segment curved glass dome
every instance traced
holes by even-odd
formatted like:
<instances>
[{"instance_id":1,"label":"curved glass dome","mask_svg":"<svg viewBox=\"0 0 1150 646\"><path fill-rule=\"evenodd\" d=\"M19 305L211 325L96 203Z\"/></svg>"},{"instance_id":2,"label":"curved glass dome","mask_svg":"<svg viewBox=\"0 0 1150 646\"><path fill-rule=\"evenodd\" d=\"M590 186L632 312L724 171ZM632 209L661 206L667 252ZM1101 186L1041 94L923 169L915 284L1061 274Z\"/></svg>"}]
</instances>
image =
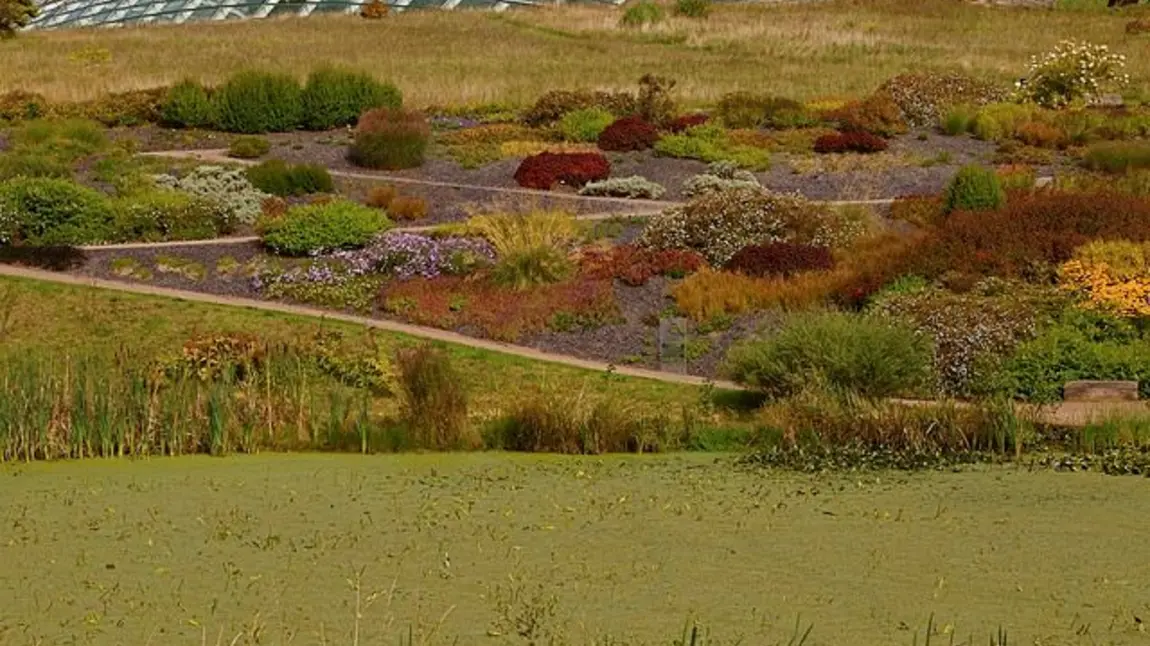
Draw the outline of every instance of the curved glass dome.
<instances>
[{"instance_id":1,"label":"curved glass dome","mask_svg":"<svg viewBox=\"0 0 1150 646\"><path fill-rule=\"evenodd\" d=\"M191 21L260 18L279 16L307 16L322 13L357 13L369 0L45 0L40 3L40 14L28 25L29 29L40 29L156 23L183 23ZM384 0L392 11L420 8L483 8L501 10L514 5L544 4L548 0ZM607 0L613 4L622 0Z\"/></svg>"}]
</instances>

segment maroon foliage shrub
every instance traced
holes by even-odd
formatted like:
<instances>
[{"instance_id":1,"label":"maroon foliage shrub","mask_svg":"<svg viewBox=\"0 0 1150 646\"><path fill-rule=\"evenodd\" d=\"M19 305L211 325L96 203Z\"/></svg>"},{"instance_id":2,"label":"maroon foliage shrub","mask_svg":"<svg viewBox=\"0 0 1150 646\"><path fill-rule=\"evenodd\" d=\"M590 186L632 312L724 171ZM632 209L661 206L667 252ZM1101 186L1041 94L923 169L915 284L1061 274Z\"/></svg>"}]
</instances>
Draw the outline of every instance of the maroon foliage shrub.
<instances>
[{"instance_id":1,"label":"maroon foliage shrub","mask_svg":"<svg viewBox=\"0 0 1150 646\"><path fill-rule=\"evenodd\" d=\"M693 127L705 124L709 121L709 116L705 114L697 113L696 114L684 115L675 118L668 122L666 129L670 132L676 134L684 132Z\"/></svg>"},{"instance_id":2,"label":"maroon foliage shrub","mask_svg":"<svg viewBox=\"0 0 1150 646\"><path fill-rule=\"evenodd\" d=\"M619 119L607 127L600 135L598 139L598 148L607 151L639 151L648 149L654 146L659 137L657 129L652 125L640 117L633 116Z\"/></svg>"},{"instance_id":3,"label":"maroon foliage shrub","mask_svg":"<svg viewBox=\"0 0 1150 646\"><path fill-rule=\"evenodd\" d=\"M1112 193L1088 193L1052 191L1032 192L1009 192L1007 205L996 211L955 211L943 220L932 233L916 259L916 272L929 278L949 274L962 276L972 280L986 276L1046 279L1052 267L1069 260L1075 248L1093 240L1126 240L1137 242L1150 241L1150 199Z\"/></svg>"},{"instance_id":4,"label":"maroon foliage shrub","mask_svg":"<svg viewBox=\"0 0 1150 646\"><path fill-rule=\"evenodd\" d=\"M550 190L557 182L574 187L581 187L589 182L607 179L610 173L610 164L603 155L596 153L557 153L544 152L525 158L515 173L514 178L521 187L543 190Z\"/></svg>"},{"instance_id":5,"label":"maroon foliage shrub","mask_svg":"<svg viewBox=\"0 0 1150 646\"><path fill-rule=\"evenodd\" d=\"M778 242L761 245L750 245L737 252L725 265L725 269L756 277L788 277L799 272L815 270L828 270L834 267L834 259L829 248L825 247Z\"/></svg>"},{"instance_id":6,"label":"maroon foliage shrub","mask_svg":"<svg viewBox=\"0 0 1150 646\"><path fill-rule=\"evenodd\" d=\"M886 150L888 146L887 141L868 132L858 131L850 131L827 134L819 137L814 144L814 152L822 154L829 153L845 153L849 152L862 153L874 153Z\"/></svg>"}]
</instances>

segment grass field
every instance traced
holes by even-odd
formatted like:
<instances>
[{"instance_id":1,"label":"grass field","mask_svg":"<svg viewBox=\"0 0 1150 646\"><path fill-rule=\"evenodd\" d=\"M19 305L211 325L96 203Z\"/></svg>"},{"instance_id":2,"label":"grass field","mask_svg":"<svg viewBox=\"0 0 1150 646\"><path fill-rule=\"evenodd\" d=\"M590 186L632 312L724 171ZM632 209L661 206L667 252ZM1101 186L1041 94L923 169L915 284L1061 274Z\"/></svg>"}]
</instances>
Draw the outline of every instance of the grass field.
<instances>
[{"instance_id":1,"label":"grass field","mask_svg":"<svg viewBox=\"0 0 1150 646\"><path fill-rule=\"evenodd\" d=\"M1144 41L1123 31L1129 13L1030 10L980 7L955 0L833 0L785 5L721 6L705 21L674 18L643 32L619 28L617 8L571 7L505 13L413 12L374 22L348 16L117 29L29 33L0 45L0 91L22 88L59 100L91 99L105 92L163 86L189 76L213 83L244 66L287 71L302 76L321 63L336 63L366 70L396 82L413 105L455 105L496 102L524 105L549 89L576 87L631 88L639 76L650 71L678 79L677 95L687 103L711 103L724 93L740 89L766 91L801 99L865 94L893 75L913 69L958 69L1006 82L1022 76L1030 56L1044 52L1065 37L1105 43L1130 57L1129 73L1141 82L1150 76L1150 59L1141 55Z\"/></svg>"},{"instance_id":2,"label":"grass field","mask_svg":"<svg viewBox=\"0 0 1150 646\"><path fill-rule=\"evenodd\" d=\"M178 351L185 341L199 334L249 333L267 340L297 340L323 329L340 331L353 343L371 344L385 351L394 347L415 345L419 340L404 336L366 329L350 324L228 307L189 303L162 298L128 295L92 288L80 288L20 279L0 278L0 356L39 350L64 354L95 350L111 353L127 347L137 356L158 356ZM473 414L485 417L521 398L526 390L539 387L556 388L568 393L583 391L590 399L609 393L653 408L697 402L702 391L698 387L622 377L522 359L478 349L450 346L449 353L463 375L473 399Z\"/></svg>"},{"instance_id":3,"label":"grass field","mask_svg":"<svg viewBox=\"0 0 1150 646\"><path fill-rule=\"evenodd\" d=\"M922 644L932 612L937 631L933 643L983 643L1002 626L1018 644L1143 644L1139 621L1149 613L1150 548L1140 538L1150 506L1142 479L997 470L849 480L739 472L722 455L585 459L492 455L358 457L313 455L56 463L0 468L5 483L0 600L0 642L7 644L272 644L672 644L690 617L711 629L709 644L777 644L813 624L807 645Z\"/></svg>"}]
</instances>

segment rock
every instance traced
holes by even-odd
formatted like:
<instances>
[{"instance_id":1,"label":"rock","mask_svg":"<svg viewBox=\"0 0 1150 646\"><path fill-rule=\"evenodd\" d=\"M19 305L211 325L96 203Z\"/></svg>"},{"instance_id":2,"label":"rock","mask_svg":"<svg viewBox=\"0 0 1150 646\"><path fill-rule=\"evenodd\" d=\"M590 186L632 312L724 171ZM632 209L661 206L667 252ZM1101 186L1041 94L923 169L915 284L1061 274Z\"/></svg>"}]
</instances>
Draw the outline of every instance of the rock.
<instances>
[{"instance_id":1,"label":"rock","mask_svg":"<svg viewBox=\"0 0 1150 646\"><path fill-rule=\"evenodd\" d=\"M1099 96L1095 102L1095 105L1102 107L1122 107L1124 104L1124 100L1120 95L1114 94L1108 94Z\"/></svg>"},{"instance_id":2,"label":"rock","mask_svg":"<svg viewBox=\"0 0 1150 646\"><path fill-rule=\"evenodd\" d=\"M1139 384L1135 381L1104 381L1082 380L1067 382L1064 387L1063 392L1065 401L1135 401L1139 399Z\"/></svg>"}]
</instances>

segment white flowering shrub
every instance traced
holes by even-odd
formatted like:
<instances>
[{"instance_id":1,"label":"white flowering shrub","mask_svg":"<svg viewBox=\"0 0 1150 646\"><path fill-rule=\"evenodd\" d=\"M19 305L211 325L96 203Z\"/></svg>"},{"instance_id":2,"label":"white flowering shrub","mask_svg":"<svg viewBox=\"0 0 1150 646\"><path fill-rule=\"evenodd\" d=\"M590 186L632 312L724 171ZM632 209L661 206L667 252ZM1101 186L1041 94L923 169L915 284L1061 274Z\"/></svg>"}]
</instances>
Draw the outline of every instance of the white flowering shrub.
<instances>
[{"instance_id":1,"label":"white flowering shrub","mask_svg":"<svg viewBox=\"0 0 1150 646\"><path fill-rule=\"evenodd\" d=\"M1124 55L1111 53L1108 46L1070 40L1060 42L1051 52L1040 57L1036 56L1031 58L1028 76L1018 83L1020 98L1048 108L1060 108L1077 103L1089 103L1096 100L1106 91L1124 86L1129 80L1129 76L1123 72L1127 61Z\"/></svg>"},{"instance_id":2,"label":"white flowering shrub","mask_svg":"<svg viewBox=\"0 0 1150 646\"><path fill-rule=\"evenodd\" d=\"M843 217L828 207L808 200L796 194L775 193L762 188L735 187L730 189L706 192L692 199L685 205L671 208L651 219L636 242L639 246L656 250L687 250L699 253L713 266L721 266L737 252L748 245L782 241L818 246L839 247L856 238L863 230L863 224L856 219Z\"/></svg>"},{"instance_id":3,"label":"white flowering shrub","mask_svg":"<svg viewBox=\"0 0 1150 646\"><path fill-rule=\"evenodd\" d=\"M579 195L619 197L631 199L659 199L665 192L664 186L640 176L631 176L620 178L611 178L586 184L579 192Z\"/></svg>"},{"instance_id":4,"label":"white flowering shrub","mask_svg":"<svg viewBox=\"0 0 1150 646\"><path fill-rule=\"evenodd\" d=\"M255 188L242 170L209 165L198 167L186 175L178 178L170 175L158 175L154 179L157 186L185 192L196 196L213 200L227 209L230 214L229 220L247 225L253 224L260 215L263 201L272 196Z\"/></svg>"},{"instance_id":5,"label":"white flowering shrub","mask_svg":"<svg viewBox=\"0 0 1150 646\"><path fill-rule=\"evenodd\" d=\"M713 191L719 191L737 188L760 188L760 183L752 172L740 169L735 163L727 161L718 161L710 164L706 172L688 179L683 183L683 195L690 197Z\"/></svg>"}]
</instances>

